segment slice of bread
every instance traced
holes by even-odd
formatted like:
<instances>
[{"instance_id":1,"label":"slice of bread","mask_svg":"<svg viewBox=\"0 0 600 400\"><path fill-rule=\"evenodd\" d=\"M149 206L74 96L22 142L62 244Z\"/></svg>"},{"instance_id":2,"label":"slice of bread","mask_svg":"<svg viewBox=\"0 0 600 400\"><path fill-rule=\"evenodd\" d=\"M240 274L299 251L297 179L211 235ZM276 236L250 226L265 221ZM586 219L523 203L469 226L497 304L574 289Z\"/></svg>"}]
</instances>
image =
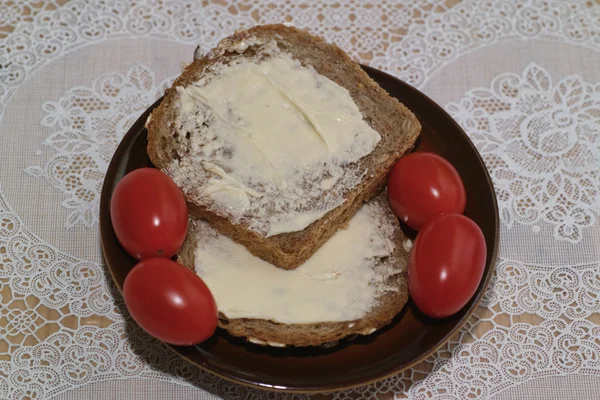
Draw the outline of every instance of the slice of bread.
<instances>
[{"instance_id":1,"label":"slice of bread","mask_svg":"<svg viewBox=\"0 0 600 400\"><path fill-rule=\"evenodd\" d=\"M368 221L377 224L375 233L385 240L384 250L380 247L352 272L358 274L358 279L376 276L364 284L374 285L374 301L372 307L362 316L351 320L334 322L292 323L281 323L265 319L243 318L229 318L220 311L218 325L234 336L241 337L255 344L279 347L286 346L331 346L343 338L358 335L368 335L388 324L402 309L408 299L407 271L408 255L404 245L406 239L401 231L397 218L390 208L385 192L366 203L354 218L359 218L361 212L368 212ZM191 219L187 238L178 256L178 261L191 270L199 269L199 276L203 275L201 266L196 264L196 255L203 261L206 256L203 247L219 248L217 257L227 260L225 253L228 247L223 245L223 240L231 241L215 232L206 221ZM227 281L228 290L240 296L239 302L251 292L243 292L253 283L241 278ZM323 303L306 300L303 304L293 304L293 308L306 309L312 317L315 308L335 309L336 305L327 303L330 291ZM216 268L231 268L233 274L239 274L241 269L254 267L233 256L235 265L223 264ZM367 246L374 237L366 235L367 237L359 236L363 243L344 243L349 246ZM277 283L277 278L273 277L269 280L269 289L275 289L272 293L279 293L281 287ZM335 246L330 247L328 242L319 252L337 252ZM308 274L301 265L297 271L287 271L284 273ZM332 265L325 270L340 271L340 266ZM277 294L272 299L266 297L263 301L278 302ZM343 275L338 279L350 279L346 272L337 272ZM277 310L289 310L288 305L284 305ZM212 281L205 275L206 283L210 286ZM346 293L345 296L354 297L358 293ZM353 220L349 220L348 229L352 229ZM369 275L367 268L373 269L374 274ZM233 307L239 307L236 298ZM219 305L219 299L215 291L216 300ZM199 256L195 253L200 249Z\"/></svg>"},{"instance_id":2,"label":"slice of bread","mask_svg":"<svg viewBox=\"0 0 600 400\"><path fill-rule=\"evenodd\" d=\"M396 160L412 148L421 128L416 118L406 107L390 96L338 47L299 29L282 25L265 25L237 32L232 36L221 41L217 48L190 64L167 92L159 107L154 110L147 122L148 136L148 153L155 166L170 175L182 189L186 197L190 214L205 219L221 233L244 245L251 253L281 268L290 269L296 268L308 258L355 214L363 202L375 195L385 182L387 173ZM206 200L197 196L198 190L206 180L217 176L198 165L191 168L182 166L182 159L189 160L195 157L188 157L192 151L189 137L198 132L179 132L180 127L176 126L176 116L179 111L177 87L186 87L202 79L210 78L216 66L227 65L242 57L250 58L258 62L271 56L273 49L289 56L348 90L366 121L381 137L374 150L349 167L356 169L356 174L362 177L359 183L351 188L334 188L334 195L342 194L341 204L300 231L278 234L268 237L251 229L248 221L235 221L228 215L219 212Z\"/></svg>"}]
</instances>

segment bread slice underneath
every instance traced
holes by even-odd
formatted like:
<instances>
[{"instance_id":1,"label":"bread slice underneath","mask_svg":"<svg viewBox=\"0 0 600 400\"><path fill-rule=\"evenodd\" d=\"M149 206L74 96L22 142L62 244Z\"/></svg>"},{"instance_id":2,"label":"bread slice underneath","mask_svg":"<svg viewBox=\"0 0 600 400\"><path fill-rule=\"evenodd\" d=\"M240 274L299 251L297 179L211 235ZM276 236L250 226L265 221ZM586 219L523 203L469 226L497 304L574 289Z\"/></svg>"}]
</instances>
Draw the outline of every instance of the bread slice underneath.
<instances>
[{"instance_id":1,"label":"bread slice underneath","mask_svg":"<svg viewBox=\"0 0 600 400\"><path fill-rule=\"evenodd\" d=\"M225 39L205 57L198 59L188 66L167 92L159 107L154 110L147 124L148 134L148 153L155 166L173 177L177 171L177 160L190 153L189 140L178 136L174 125L177 108L176 86L187 86L210 74L211 66L226 63L237 57L255 57L260 50L254 43L274 40L279 50L299 61L305 66L312 66L317 72L347 89L369 125L380 134L381 140L372 152L358 161L357 170L365 173L361 183L343 193L344 202L301 231L286 233L265 237L250 229L244 221L234 223L228 216L217 213L209 204L193 197L190 193L200 185L194 174L208 173L201 168L185 177L186 185L179 184L187 198L189 214L206 220L221 233L244 245L251 253L281 268L292 269L303 263L309 257L354 215L363 202L375 195L385 182L387 173L398 158L412 148L421 128L417 119L406 107L390 96L338 47L299 29L282 25L265 25L237 32L232 36ZM247 48L240 54L240 45L245 44Z\"/></svg>"},{"instance_id":2,"label":"bread slice underneath","mask_svg":"<svg viewBox=\"0 0 600 400\"><path fill-rule=\"evenodd\" d=\"M374 268L385 269L393 274L387 274L385 280L377 283L382 289L376 299L374 307L362 318L340 322L322 322L303 324L286 324L264 319L239 318L231 319L220 312L218 325L232 335L244 338L253 343L278 347L287 346L331 346L345 337L359 335L368 335L388 324L402 309L408 299L407 270L408 254L404 248L405 238L394 213L390 209L385 193L371 200L365 206L372 207L372 211L376 212L383 231L390 235L389 239L393 245L393 250L379 258L373 266L367 264L364 268ZM195 271L195 251L202 234L207 234L206 230L201 233L200 224L209 227L204 221L192 219L186 240L178 256L178 261L188 268Z\"/></svg>"}]
</instances>

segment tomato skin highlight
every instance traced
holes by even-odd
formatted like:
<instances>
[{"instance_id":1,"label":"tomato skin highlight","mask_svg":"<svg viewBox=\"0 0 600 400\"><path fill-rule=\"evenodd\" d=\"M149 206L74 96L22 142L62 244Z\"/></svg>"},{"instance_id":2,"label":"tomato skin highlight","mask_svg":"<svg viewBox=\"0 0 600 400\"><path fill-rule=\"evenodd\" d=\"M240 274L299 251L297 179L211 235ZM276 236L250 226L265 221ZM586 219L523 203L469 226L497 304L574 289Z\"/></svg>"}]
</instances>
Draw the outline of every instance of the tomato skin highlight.
<instances>
[{"instance_id":1,"label":"tomato skin highlight","mask_svg":"<svg viewBox=\"0 0 600 400\"><path fill-rule=\"evenodd\" d=\"M442 318L450 316L459 311L471 299L480 283L485 268L487 251L484 236L478 225L467 217L457 214L447 214L427 223L418 234L412 250L408 272L410 294L416 306L425 314L434 318Z\"/></svg>"},{"instance_id":2,"label":"tomato skin highlight","mask_svg":"<svg viewBox=\"0 0 600 400\"><path fill-rule=\"evenodd\" d=\"M416 152L401 158L394 166L388 176L388 199L393 210L400 219L413 229L419 230L429 221L442 215L452 213L463 214L466 206L466 192L460 176L454 167L445 159L433 153L425 152Z\"/></svg>"},{"instance_id":3,"label":"tomato skin highlight","mask_svg":"<svg viewBox=\"0 0 600 400\"><path fill-rule=\"evenodd\" d=\"M112 195L110 207L111 220L115 234L122 247L131 255L139 260L152 257L160 257L169 258L176 254L183 243L187 232L188 218L186 202L182 192L172 180L165 173L153 168L142 168L133 171L124 176L117 184Z\"/></svg>"},{"instance_id":4,"label":"tomato skin highlight","mask_svg":"<svg viewBox=\"0 0 600 400\"><path fill-rule=\"evenodd\" d=\"M209 289L201 278L183 266L171 260L162 258L149 258L138 263L126 277L123 289L123 295L129 312L138 325L151 335L164 342L176 345L192 345L203 341L212 336L216 329L218 316L217 307L213 296Z\"/></svg>"}]
</instances>

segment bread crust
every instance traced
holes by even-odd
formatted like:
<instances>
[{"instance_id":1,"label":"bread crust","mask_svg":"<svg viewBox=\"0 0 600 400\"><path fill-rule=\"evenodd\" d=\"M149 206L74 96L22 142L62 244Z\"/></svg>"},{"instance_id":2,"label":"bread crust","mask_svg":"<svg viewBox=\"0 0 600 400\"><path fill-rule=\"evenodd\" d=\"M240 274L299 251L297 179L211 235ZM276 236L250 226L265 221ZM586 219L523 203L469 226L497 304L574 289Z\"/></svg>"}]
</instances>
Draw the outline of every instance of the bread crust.
<instances>
[{"instance_id":1,"label":"bread crust","mask_svg":"<svg viewBox=\"0 0 600 400\"><path fill-rule=\"evenodd\" d=\"M338 47L297 28L280 25L264 25L237 32L232 36L225 39L205 57L194 60L175 81L160 104L152 113L148 124L148 153L154 165L165 172L174 160L180 156L177 142L173 139L174 127L173 109L177 98L175 87L188 85L200 79L211 65L222 62L228 58L254 55L254 49L250 45L242 55L225 50L252 37L261 40L276 40L278 47L305 65L310 65L320 74L325 76L348 90L362 113L366 122L381 135L381 140L371 154L359 160L359 170L367 172L362 182L344 195L344 202L301 231L281 234L266 238L253 231L244 223L234 223L229 219L213 212L204 205L196 202L187 193L188 210L191 215L205 219L218 231L244 246L253 254L281 268L294 269L305 261L356 213L363 202L373 197L385 183L387 173L398 159L413 147L421 128L417 119L405 106L390 96Z\"/></svg>"}]
</instances>

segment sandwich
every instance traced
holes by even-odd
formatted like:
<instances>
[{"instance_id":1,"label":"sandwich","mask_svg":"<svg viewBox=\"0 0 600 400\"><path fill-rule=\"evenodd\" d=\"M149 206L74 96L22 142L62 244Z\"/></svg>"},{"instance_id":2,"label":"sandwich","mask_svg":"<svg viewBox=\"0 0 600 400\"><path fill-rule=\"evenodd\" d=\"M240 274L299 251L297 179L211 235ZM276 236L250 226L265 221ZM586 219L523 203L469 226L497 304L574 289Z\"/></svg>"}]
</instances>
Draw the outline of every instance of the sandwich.
<instances>
[{"instance_id":1,"label":"sandwich","mask_svg":"<svg viewBox=\"0 0 600 400\"><path fill-rule=\"evenodd\" d=\"M191 63L175 81L148 120L148 153L153 164L173 178L185 195L190 215L206 220L215 230L243 245L254 255L280 268L293 269L299 266L351 219L363 203L377 194L385 182L386 175L396 160L412 148L420 131L420 123L407 108L390 96L338 47L299 29L282 25L266 25L240 31L221 41L217 47Z\"/></svg>"},{"instance_id":2,"label":"sandwich","mask_svg":"<svg viewBox=\"0 0 600 400\"><path fill-rule=\"evenodd\" d=\"M408 300L407 270L408 254L403 245L405 239L396 216L389 206L386 194L382 193L364 204L344 228L340 229L303 264L294 270L281 269L251 254L244 246L221 234L202 219L191 219L188 234L178 257L178 262L197 273L209 287L215 298L219 312L218 326L234 336L243 338L255 344L276 347L293 346L297 347L314 346L328 347L337 344L342 338L371 334L391 322Z\"/></svg>"}]
</instances>

